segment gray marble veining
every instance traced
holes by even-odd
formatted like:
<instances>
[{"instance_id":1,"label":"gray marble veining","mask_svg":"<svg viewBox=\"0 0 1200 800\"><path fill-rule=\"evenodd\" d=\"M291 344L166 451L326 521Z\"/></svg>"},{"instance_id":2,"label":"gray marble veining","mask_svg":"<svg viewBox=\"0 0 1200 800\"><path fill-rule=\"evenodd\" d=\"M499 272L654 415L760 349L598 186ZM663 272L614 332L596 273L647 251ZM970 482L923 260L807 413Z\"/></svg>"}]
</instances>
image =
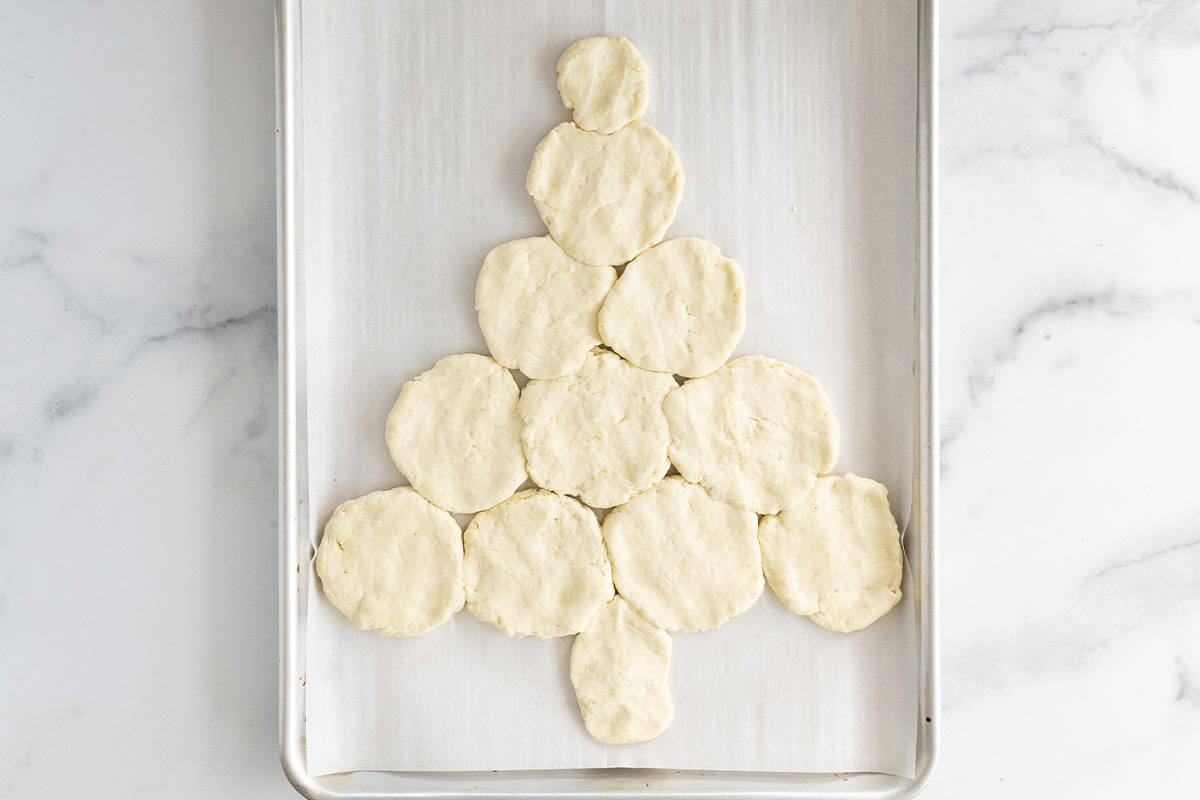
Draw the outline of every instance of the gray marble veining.
<instances>
[{"instance_id":1,"label":"gray marble veining","mask_svg":"<svg viewBox=\"0 0 1200 800\"><path fill-rule=\"evenodd\" d=\"M124 8L82 3L10 5L0 31L0 406L0 796L15 798L68 796L293 796L277 765L275 738L276 442L272 10L269 4L187 3ZM969 0L942 4L940 376L944 434L941 555L945 713L941 762L926 797L1194 797L1200 784L1191 766L1200 743L1200 498L1195 457L1200 437L1200 6L1196 1Z\"/></svg>"}]
</instances>

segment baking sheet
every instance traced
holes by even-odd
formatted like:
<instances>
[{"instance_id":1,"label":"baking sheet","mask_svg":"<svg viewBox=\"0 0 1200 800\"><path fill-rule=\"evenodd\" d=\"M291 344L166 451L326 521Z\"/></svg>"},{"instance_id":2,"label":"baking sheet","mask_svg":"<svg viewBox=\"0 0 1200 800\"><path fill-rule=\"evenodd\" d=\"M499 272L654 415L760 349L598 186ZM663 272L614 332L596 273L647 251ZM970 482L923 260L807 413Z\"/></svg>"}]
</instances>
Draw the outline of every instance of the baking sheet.
<instances>
[{"instance_id":1,"label":"baking sheet","mask_svg":"<svg viewBox=\"0 0 1200 800\"><path fill-rule=\"evenodd\" d=\"M402 383L451 352L485 352L472 307L474 279L485 252L501 241L545 232L523 187L535 142L566 115L554 90L554 61L579 36L622 32L639 45L651 68L652 101L646 119L674 142L688 178L683 203L668 236L703 235L742 263L748 283L748 327L738 354L762 352L800 365L823 380L844 429L838 470L870 475L886 483L902 525L911 506L917 250L916 10L910 2L655 3L406 3L321 1L303 3L302 159L304 391L308 477L303 526L315 542L327 516L340 500L403 482L389 462L382 440L383 419ZM308 772L315 774L356 770L498 770L633 766L679 769L913 773L917 709L917 646L911 590L899 608L863 633L836 636L785 612L768 592L752 610L713 633L675 635L672 681L677 716L670 730L651 743L613 748L590 740L579 721L566 671L570 640L510 640L464 613L427 637L401 641L355 631L309 583L305 683Z\"/></svg>"}]
</instances>

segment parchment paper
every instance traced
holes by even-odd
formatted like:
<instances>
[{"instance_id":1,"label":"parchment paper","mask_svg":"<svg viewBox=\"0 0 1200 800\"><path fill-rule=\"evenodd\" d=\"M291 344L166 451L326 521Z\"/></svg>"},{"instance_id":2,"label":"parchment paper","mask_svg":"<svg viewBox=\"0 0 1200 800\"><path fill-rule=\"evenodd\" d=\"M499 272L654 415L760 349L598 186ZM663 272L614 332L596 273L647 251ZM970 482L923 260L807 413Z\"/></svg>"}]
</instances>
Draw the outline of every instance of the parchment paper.
<instances>
[{"instance_id":1,"label":"parchment paper","mask_svg":"<svg viewBox=\"0 0 1200 800\"><path fill-rule=\"evenodd\" d=\"M673 141L687 174L684 201L669 234L707 237L742 264L748 284L748 328L737 354L763 353L800 365L823 381L843 426L840 470L883 480L902 526L909 516L914 441L913 374L916 249L916 17L911 4L889 0L697 3L429 2L315 0L303 6L302 95L303 319L309 491L304 520L315 544L334 505L345 499L405 482L387 459L383 421L402 384L448 353L486 350L473 313L473 287L484 254L499 242L545 232L523 185L533 147L552 126L568 117L554 89L554 64L563 47L583 35L624 33L641 49L650 65L652 96L646 119ZM509 639L463 612L426 637L402 640L357 631L330 606L310 577L306 677L307 757L313 774L356 770L486 770L640 766L680 769L913 773L916 720L916 637L911 597L867 631L839 636L786 612L767 589L756 607L715 632L675 635L671 681L677 716L668 731L651 743L606 747L587 737L566 672L571 640Z\"/></svg>"}]
</instances>

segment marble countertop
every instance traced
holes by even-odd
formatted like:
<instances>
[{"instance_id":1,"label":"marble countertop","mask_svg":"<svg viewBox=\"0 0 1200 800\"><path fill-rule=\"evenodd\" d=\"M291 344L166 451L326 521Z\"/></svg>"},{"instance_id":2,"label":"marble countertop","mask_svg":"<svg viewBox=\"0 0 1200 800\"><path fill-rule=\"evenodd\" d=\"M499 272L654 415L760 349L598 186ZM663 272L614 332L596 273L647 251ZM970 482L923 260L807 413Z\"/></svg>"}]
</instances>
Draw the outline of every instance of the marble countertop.
<instances>
[{"instance_id":1,"label":"marble countertop","mask_svg":"<svg viewBox=\"0 0 1200 800\"><path fill-rule=\"evenodd\" d=\"M273 11L270 3L187 1L119 8L101 3L9 4L0 15L0 382L0 547L0 797L293 797L276 760L276 444ZM941 4L940 400L944 435L940 545L944 713L941 762L924 797L1184 797L1200 793L1200 776L1189 767L1200 748L1200 250L1200 8L1195 0L965 0Z\"/></svg>"}]
</instances>

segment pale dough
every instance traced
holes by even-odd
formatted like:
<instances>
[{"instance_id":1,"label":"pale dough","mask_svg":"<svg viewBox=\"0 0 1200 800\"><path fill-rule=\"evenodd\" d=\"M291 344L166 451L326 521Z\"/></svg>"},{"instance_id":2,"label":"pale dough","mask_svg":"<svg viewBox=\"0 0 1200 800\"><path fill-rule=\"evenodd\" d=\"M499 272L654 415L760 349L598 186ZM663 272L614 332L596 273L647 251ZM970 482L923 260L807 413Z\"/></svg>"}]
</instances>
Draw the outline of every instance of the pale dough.
<instances>
[{"instance_id":1,"label":"pale dough","mask_svg":"<svg viewBox=\"0 0 1200 800\"><path fill-rule=\"evenodd\" d=\"M599 329L604 342L631 362L646 369L694 377L707 375L726 363L745 330L745 290L743 273L737 262L722 255L716 244L689 236L660 243L629 263L605 300L599 316Z\"/></svg>"},{"instance_id":2,"label":"pale dough","mask_svg":"<svg viewBox=\"0 0 1200 800\"><path fill-rule=\"evenodd\" d=\"M763 575L758 540L758 516L712 498L704 488L673 475L607 514L602 528L618 591L647 619L666 630L690 632L715 628L751 607L763 591Z\"/></svg>"},{"instance_id":3,"label":"pale dough","mask_svg":"<svg viewBox=\"0 0 1200 800\"><path fill-rule=\"evenodd\" d=\"M764 517L759 534L765 573L773 592L793 613L809 616L814 622L832 631L851 632L864 628L888 612L901 600L902 558L899 529L889 507L886 487L872 480L851 474L819 478L803 503L776 516Z\"/></svg>"},{"instance_id":4,"label":"pale dough","mask_svg":"<svg viewBox=\"0 0 1200 800\"><path fill-rule=\"evenodd\" d=\"M614 132L631 121L643 117L649 101L648 68L640 52L627 38L595 36L576 41L563 52L557 63L557 87L565 107L574 110L574 122L580 128L605 134Z\"/></svg>"},{"instance_id":5,"label":"pale dough","mask_svg":"<svg viewBox=\"0 0 1200 800\"><path fill-rule=\"evenodd\" d=\"M440 359L434 367L404 385L386 421L385 439L394 464L418 492L436 505L455 513L470 513L488 508L510 496L527 478L520 438L521 421L517 413L518 388L511 374L490 358L475 354L459 354Z\"/></svg>"},{"instance_id":6,"label":"pale dough","mask_svg":"<svg viewBox=\"0 0 1200 800\"><path fill-rule=\"evenodd\" d=\"M464 533L464 579L467 609L476 617L491 624L509 636L553 637L577 633L584 629L599 607L615 595L610 568L596 515L576 501L548 491L526 490L497 506L475 516Z\"/></svg>"},{"instance_id":7,"label":"pale dough","mask_svg":"<svg viewBox=\"0 0 1200 800\"><path fill-rule=\"evenodd\" d=\"M413 636L423 634L445 622L452 614L462 608L464 600L462 580L463 550L461 529L449 513L433 505L407 486L373 493L342 503L336 508L326 526L313 563L329 602L358 628L396 636Z\"/></svg>"},{"instance_id":8,"label":"pale dough","mask_svg":"<svg viewBox=\"0 0 1200 800\"><path fill-rule=\"evenodd\" d=\"M527 177L527 189L555 241L572 257L587 264L611 266L624 264L661 240L674 217L682 196L684 177L680 163L668 140L648 124L635 120L609 136L582 130L572 123L563 123L553 128L537 146Z\"/></svg>"},{"instance_id":9,"label":"pale dough","mask_svg":"<svg viewBox=\"0 0 1200 800\"><path fill-rule=\"evenodd\" d=\"M585 726L591 736L602 743L623 744L647 741L662 733L672 721L674 710L670 695L669 672L672 644L669 635L640 616L618 595L597 612L586 629L576 637L571 651L570 676Z\"/></svg>"},{"instance_id":10,"label":"pale dough","mask_svg":"<svg viewBox=\"0 0 1200 800\"><path fill-rule=\"evenodd\" d=\"M579 497L590 506L604 508L618 505L659 480L670 469L667 456L668 428L662 409L663 400L677 385L671 376L640 369L610 352L597 349L590 353L579 371L567 377L530 381L523 390L518 407L523 426L521 435L531 478L541 487Z\"/></svg>"},{"instance_id":11,"label":"pale dough","mask_svg":"<svg viewBox=\"0 0 1200 800\"><path fill-rule=\"evenodd\" d=\"M481 328L490 351L497 362L511 369L519 369L530 378L551 378L575 372L582 364L589 350L601 342L597 325L597 314L616 278L615 268L584 265L569 256L548 236L519 239L499 245L487 254L476 284L475 304Z\"/></svg>"},{"instance_id":12,"label":"pale dough","mask_svg":"<svg viewBox=\"0 0 1200 800\"><path fill-rule=\"evenodd\" d=\"M685 479L706 486L715 498L757 513L772 514L801 501L819 473L830 471L836 461L838 446L838 425L824 391L813 377L795 367L760 355L736 359L707 377L690 380L667 397L662 406L670 427L670 459Z\"/></svg>"}]
</instances>

